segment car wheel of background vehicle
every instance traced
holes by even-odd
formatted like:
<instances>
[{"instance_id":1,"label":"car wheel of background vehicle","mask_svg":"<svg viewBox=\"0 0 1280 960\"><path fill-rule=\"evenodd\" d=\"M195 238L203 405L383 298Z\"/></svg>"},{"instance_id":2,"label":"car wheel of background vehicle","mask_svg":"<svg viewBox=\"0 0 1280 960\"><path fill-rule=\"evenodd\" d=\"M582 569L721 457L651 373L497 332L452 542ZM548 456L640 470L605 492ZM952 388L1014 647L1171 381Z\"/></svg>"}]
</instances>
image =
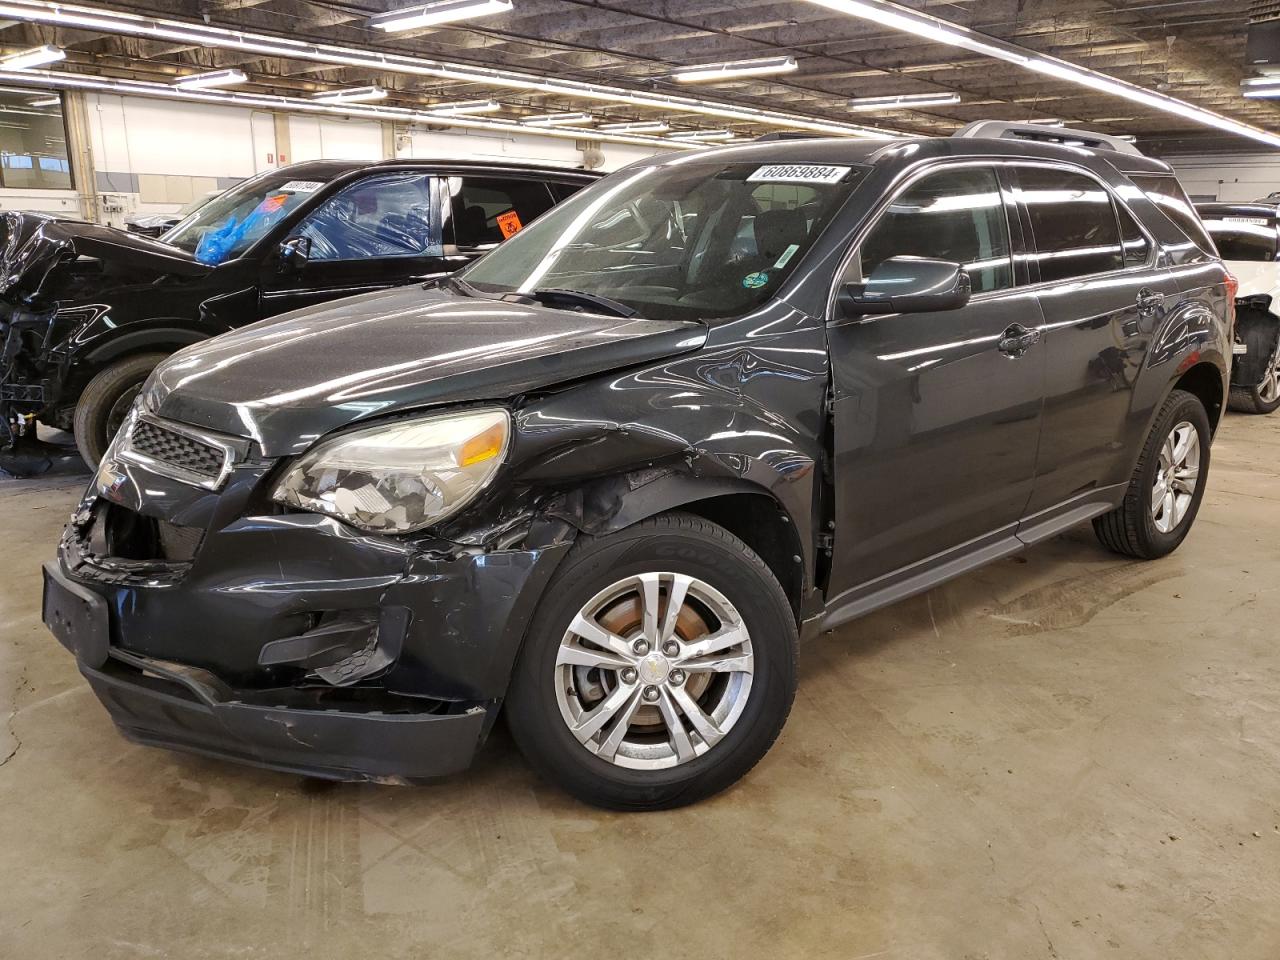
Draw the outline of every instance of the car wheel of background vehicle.
<instances>
[{"instance_id":1,"label":"car wheel of background vehicle","mask_svg":"<svg viewBox=\"0 0 1280 960\"><path fill-rule=\"evenodd\" d=\"M91 468L96 467L102 456L149 374L168 355L159 353L147 353L126 358L105 368L92 378L78 400L75 411L73 429L77 446L82 457Z\"/></svg>"},{"instance_id":2,"label":"car wheel of background vehicle","mask_svg":"<svg viewBox=\"0 0 1280 960\"><path fill-rule=\"evenodd\" d=\"M590 804L620 810L653 810L688 804L718 792L744 776L772 746L789 713L796 687L797 628L790 604L772 571L746 544L717 525L686 513L657 516L609 536L579 538L549 584L531 624L505 705L508 725L524 756L540 774Z\"/></svg>"},{"instance_id":3,"label":"car wheel of background vehicle","mask_svg":"<svg viewBox=\"0 0 1280 960\"><path fill-rule=\"evenodd\" d=\"M1161 408L1136 466L1123 502L1119 507L1093 521L1095 532L1105 546L1118 553L1143 559L1154 559L1171 553L1182 541L1190 530L1202 499L1209 466L1210 432L1208 417L1200 400L1186 391L1174 390Z\"/></svg>"},{"instance_id":4,"label":"car wheel of background vehicle","mask_svg":"<svg viewBox=\"0 0 1280 960\"><path fill-rule=\"evenodd\" d=\"M1280 407L1280 344L1271 359L1265 376L1258 386L1251 388L1232 386L1229 393L1228 403L1229 409L1239 412L1255 414L1268 414Z\"/></svg>"}]
</instances>

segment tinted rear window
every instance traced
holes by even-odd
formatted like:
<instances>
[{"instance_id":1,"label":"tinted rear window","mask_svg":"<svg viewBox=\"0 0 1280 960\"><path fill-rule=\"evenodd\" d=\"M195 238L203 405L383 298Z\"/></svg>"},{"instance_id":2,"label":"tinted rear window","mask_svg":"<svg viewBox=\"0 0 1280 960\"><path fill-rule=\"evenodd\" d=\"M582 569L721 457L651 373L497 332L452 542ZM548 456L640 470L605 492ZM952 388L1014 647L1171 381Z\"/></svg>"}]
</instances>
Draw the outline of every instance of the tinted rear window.
<instances>
[{"instance_id":1,"label":"tinted rear window","mask_svg":"<svg viewBox=\"0 0 1280 960\"><path fill-rule=\"evenodd\" d=\"M1194 208L1176 178L1172 176L1156 176L1134 175L1130 178L1202 251L1212 256L1219 256L1215 246Z\"/></svg>"},{"instance_id":2,"label":"tinted rear window","mask_svg":"<svg viewBox=\"0 0 1280 960\"><path fill-rule=\"evenodd\" d=\"M1036 248L1034 259L1038 263L1041 282L1056 282L1122 269L1124 259L1118 225L1110 194L1101 184L1087 176L1053 169L1027 167L1018 169L1018 194L1029 215Z\"/></svg>"}]
</instances>

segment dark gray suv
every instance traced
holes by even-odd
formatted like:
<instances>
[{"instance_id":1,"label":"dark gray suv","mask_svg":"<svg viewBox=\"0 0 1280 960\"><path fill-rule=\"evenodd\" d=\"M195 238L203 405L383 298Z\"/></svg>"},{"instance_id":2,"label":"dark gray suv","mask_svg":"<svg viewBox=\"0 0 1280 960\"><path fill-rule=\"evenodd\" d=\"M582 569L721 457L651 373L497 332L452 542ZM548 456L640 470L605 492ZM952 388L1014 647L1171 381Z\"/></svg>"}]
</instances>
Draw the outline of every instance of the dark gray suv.
<instances>
[{"instance_id":1,"label":"dark gray suv","mask_svg":"<svg viewBox=\"0 0 1280 960\"><path fill-rule=\"evenodd\" d=\"M1191 529L1206 483L1211 439L1224 407L1231 350L1233 285L1167 166L1099 140L1091 146L968 137L904 141L790 140L651 159L590 186L451 279L370 294L268 320L185 349L157 367L111 445L46 574L44 616L128 738L326 778L413 781L464 769L503 709L516 741L537 770L588 802L627 810L676 806L714 793L745 775L778 736L794 697L798 641L1090 520L1106 548L1149 560L1174 550Z\"/></svg>"}]
</instances>

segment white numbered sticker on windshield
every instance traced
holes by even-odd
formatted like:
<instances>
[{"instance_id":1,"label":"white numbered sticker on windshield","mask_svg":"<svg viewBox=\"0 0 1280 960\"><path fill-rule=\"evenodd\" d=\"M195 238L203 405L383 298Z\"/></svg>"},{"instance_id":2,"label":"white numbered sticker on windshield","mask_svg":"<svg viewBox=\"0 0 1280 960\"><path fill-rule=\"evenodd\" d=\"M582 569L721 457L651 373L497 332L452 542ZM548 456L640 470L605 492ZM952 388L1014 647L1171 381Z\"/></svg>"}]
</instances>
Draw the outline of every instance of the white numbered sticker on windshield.
<instances>
[{"instance_id":1,"label":"white numbered sticker on windshield","mask_svg":"<svg viewBox=\"0 0 1280 960\"><path fill-rule=\"evenodd\" d=\"M1266 225L1268 222L1267 218L1257 217L1241 217L1227 216L1223 218L1223 222L1230 223L1262 225Z\"/></svg>"},{"instance_id":2,"label":"white numbered sticker on windshield","mask_svg":"<svg viewBox=\"0 0 1280 960\"><path fill-rule=\"evenodd\" d=\"M815 183L832 184L840 182L852 169L848 166L843 166L808 164L776 164L759 167L747 177L748 181L759 182Z\"/></svg>"},{"instance_id":3,"label":"white numbered sticker on windshield","mask_svg":"<svg viewBox=\"0 0 1280 960\"><path fill-rule=\"evenodd\" d=\"M294 180L286 183L279 189L283 191L297 193L307 193L314 192L323 186L323 182L315 181Z\"/></svg>"}]
</instances>

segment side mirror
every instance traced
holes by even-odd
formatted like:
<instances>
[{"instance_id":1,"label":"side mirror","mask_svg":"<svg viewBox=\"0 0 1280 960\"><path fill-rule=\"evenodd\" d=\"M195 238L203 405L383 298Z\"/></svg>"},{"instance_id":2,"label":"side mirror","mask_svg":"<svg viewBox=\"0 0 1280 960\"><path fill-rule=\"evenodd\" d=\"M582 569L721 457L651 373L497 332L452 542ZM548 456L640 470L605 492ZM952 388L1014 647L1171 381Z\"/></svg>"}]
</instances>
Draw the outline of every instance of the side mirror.
<instances>
[{"instance_id":1,"label":"side mirror","mask_svg":"<svg viewBox=\"0 0 1280 960\"><path fill-rule=\"evenodd\" d=\"M296 270L308 262L311 248L311 238L299 236L289 238L282 242L279 251L280 265L282 270Z\"/></svg>"},{"instance_id":2,"label":"side mirror","mask_svg":"<svg viewBox=\"0 0 1280 960\"><path fill-rule=\"evenodd\" d=\"M846 316L911 312L924 312L957 309L967 304L971 294L971 280L961 264L942 260L904 256L896 256L882 262L875 267L865 284L846 284L837 296L837 302Z\"/></svg>"}]
</instances>

